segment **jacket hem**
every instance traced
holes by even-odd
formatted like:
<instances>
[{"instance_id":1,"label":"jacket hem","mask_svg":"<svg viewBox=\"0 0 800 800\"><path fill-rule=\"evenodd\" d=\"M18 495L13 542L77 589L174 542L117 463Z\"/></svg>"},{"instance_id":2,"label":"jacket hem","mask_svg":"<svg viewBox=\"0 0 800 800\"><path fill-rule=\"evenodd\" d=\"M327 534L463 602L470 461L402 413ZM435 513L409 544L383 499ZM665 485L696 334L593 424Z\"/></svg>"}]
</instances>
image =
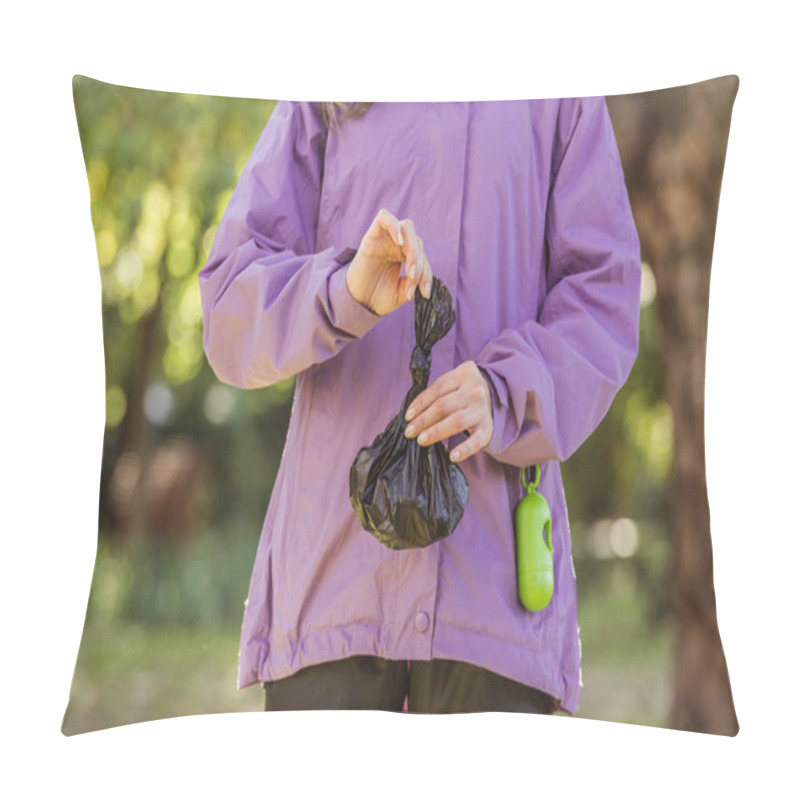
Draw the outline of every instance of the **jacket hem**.
<instances>
[{"instance_id":1,"label":"jacket hem","mask_svg":"<svg viewBox=\"0 0 800 800\"><path fill-rule=\"evenodd\" d=\"M259 658L267 650L255 651L249 659L244 649L238 686L242 689L254 684L279 680L309 666L359 655L371 655L390 660L428 660L440 658L467 662L547 693L555 699L555 709L572 715L577 711L580 680L579 668L565 672L553 667L545 654L540 653L533 647L506 641L501 662L497 661L496 638L436 620L432 646L428 646L429 639L421 640L419 648L406 646L400 651L388 652L382 643L381 626L378 622L366 626L364 622L311 632L293 647L269 647L269 657ZM487 653L495 653L495 659L488 658Z\"/></svg>"}]
</instances>

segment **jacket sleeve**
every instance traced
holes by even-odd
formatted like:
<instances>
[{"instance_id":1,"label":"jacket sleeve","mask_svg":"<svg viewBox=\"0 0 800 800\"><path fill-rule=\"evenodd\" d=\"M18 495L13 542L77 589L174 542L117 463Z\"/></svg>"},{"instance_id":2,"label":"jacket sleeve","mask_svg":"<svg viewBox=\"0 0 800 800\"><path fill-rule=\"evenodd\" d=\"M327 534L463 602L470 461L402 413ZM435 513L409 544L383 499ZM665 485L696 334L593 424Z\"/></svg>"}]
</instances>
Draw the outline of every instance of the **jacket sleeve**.
<instances>
[{"instance_id":1,"label":"jacket sleeve","mask_svg":"<svg viewBox=\"0 0 800 800\"><path fill-rule=\"evenodd\" d=\"M327 131L314 105L278 102L240 178L218 228L208 261L199 274L203 322L203 345L210 364L220 380L245 389L270 385L335 356L348 342L365 334L380 318L351 297L345 282L346 265L355 251L333 247L314 253Z\"/></svg>"},{"instance_id":2,"label":"jacket sleeve","mask_svg":"<svg viewBox=\"0 0 800 800\"><path fill-rule=\"evenodd\" d=\"M492 395L494 430L487 452L500 461L519 467L553 459L564 460L574 452L602 420L633 366L638 348L641 265L639 242L630 208L615 138L603 97L560 101L546 221L547 265L547 290L538 318L503 333L488 343L475 360L489 381Z\"/></svg>"}]
</instances>

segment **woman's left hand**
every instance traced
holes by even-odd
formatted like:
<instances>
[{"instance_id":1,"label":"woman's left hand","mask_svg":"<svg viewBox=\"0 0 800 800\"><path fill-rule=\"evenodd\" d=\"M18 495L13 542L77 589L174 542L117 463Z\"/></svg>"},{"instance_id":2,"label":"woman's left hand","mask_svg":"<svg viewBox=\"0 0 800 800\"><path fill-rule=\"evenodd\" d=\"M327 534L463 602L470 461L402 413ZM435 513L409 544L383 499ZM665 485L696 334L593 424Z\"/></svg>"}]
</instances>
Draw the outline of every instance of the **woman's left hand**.
<instances>
[{"instance_id":1,"label":"woman's left hand","mask_svg":"<svg viewBox=\"0 0 800 800\"><path fill-rule=\"evenodd\" d=\"M489 444L493 431L493 420L490 390L486 380L474 361L466 361L438 378L414 399L407 411L405 419L409 423L404 434L409 438L416 438L420 445L427 446L465 431L469 433L469 437L450 453L451 462L461 462Z\"/></svg>"}]
</instances>

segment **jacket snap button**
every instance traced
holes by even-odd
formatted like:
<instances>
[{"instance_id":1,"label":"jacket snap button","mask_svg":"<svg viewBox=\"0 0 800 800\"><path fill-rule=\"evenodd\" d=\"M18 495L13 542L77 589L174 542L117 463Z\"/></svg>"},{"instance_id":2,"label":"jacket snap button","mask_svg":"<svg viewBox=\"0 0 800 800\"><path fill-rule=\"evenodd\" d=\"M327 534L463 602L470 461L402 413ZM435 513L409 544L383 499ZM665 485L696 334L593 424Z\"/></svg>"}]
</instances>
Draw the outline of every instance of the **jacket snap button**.
<instances>
[{"instance_id":1,"label":"jacket snap button","mask_svg":"<svg viewBox=\"0 0 800 800\"><path fill-rule=\"evenodd\" d=\"M414 621L415 629L419 632L423 632L428 629L429 622L429 618L427 613L423 612L419 612L416 616Z\"/></svg>"}]
</instances>

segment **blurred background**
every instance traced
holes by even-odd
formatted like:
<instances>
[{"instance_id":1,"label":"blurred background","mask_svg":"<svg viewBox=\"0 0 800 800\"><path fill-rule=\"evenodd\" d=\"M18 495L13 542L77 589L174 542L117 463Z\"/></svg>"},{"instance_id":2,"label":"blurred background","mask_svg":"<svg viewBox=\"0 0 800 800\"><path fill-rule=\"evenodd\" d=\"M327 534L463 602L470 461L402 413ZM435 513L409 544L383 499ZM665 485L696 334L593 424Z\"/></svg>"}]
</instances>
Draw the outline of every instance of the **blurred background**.
<instances>
[{"instance_id":1,"label":"blurred background","mask_svg":"<svg viewBox=\"0 0 800 800\"><path fill-rule=\"evenodd\" d=\"M72 87L87 172L101 281L106 383L106 420L99 499L98 550L84 629L62 732L67 735L172 716L262 709L261 689L236 689L238 636L254 555L283 446L294 386L293 380L264 389L243 391L219 384L205 360L197 273L205 262L217 226L240 173L275 104L271 101L176 94L120 87L76 76ZM716 622L704 457L703 402L708 289L716 214L732 105L739 83L731 77L663 91L607 98L643 248L640 358L599 429L563 468L572 529L583 655L580 717L730 735L739 730Z\"/></svg>"}]
</instances>

